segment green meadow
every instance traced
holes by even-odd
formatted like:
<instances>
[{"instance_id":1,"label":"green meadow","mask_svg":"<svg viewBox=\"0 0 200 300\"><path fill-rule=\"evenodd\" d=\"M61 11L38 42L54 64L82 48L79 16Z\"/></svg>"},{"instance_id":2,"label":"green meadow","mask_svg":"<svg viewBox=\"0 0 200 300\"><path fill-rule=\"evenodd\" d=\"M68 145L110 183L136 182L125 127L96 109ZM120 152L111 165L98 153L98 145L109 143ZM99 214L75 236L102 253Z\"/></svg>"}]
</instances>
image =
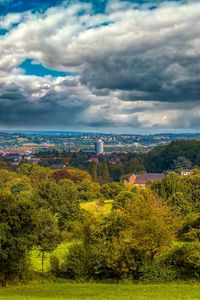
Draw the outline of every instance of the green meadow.
<instances>
[{"instance_id":1,"label":"green meadow","mask_svg":"<svg viewBox=\"0 0 200 300\"><path fill-rule=\"evenodd\" d=\"M60 283L45 283L43 284L34 284L26 286L2 288L0 290L0 300L62 300L66 299L75 300L82 300L80 299L89 300L195 300L200 299L200 284L163 284L157 285L127 284L94 284Z\"/></svg>"}]
</instances>

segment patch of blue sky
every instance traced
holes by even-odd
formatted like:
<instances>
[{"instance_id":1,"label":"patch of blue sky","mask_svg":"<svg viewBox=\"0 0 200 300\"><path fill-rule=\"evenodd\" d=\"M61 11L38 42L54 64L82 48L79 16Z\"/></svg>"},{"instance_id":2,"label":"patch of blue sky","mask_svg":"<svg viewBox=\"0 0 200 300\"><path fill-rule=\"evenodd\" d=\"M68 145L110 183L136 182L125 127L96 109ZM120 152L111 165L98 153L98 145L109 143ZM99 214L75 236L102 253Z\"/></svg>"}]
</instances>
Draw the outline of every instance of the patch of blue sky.
<instances>
[{"instance_id":1,"label":"patch of blue sky","mask_svg":"<svg viewBox=\"0 0 200 300\"><path fill-rule=\"evenodd\" d=\"M8 13L24 12L25 11L32 10L33 12L40 11L44 11L48 8L54 6L59 5L64 1L62 0L5 0L1 2L0 3L0 15L4 15Z\"/></svg>"},{"instance_id":2,"label":"patch of blue sky","mask_svg":"<svg viewBox=\"0 0 200 300\"><path fill-rule=\"evenodd\" d=\"M32 75L44 77L45 76L60 77L71 76L75 76L79 75L79 73L73 72L69 72L59 71L47 68L36 62L31 59L27 59L23 62L21 63L20 68L22 68L25 72L26 75Z\"/></svg>"},{"instance_id":3,"label":"patch of blue sky","mask_svg":"<svg viewBox=\"0 0 200 300\"><path fill-rule=\"evenodd\" d=\"M90 29L103 27L108 26L114 23L114 22L109 21L105 22L107 21L101 23L91 26L87 27L87 29Z\"/></svg>"},{"instance_id":4,"label":"patch of blue sky","mask_svg":"<svg viewBox=\"0 0 200 300\"><path fill-rule=\"evenodd\" d=\"M0 1L0 16L2 15L6 15L7 13L18 12L22 12L30 10L34 12L43 11L44 11L50 7L54 6L58 6L64 3L68 4L68 5L72 4L75 0L2 0L4 1ZM103 13L105 10L108 0L80 0L80 2L89 3L91 3L93 6L94 13ZM158 4L165 1L167 1L165 0L121 0L122 2L125 1L141 4L141 5L151 3L158 3ZM183 2L187 2L189 0L166 0L169 1Z\"/></svg>"},{"instance_id":5,"label":"patch of blue sky","mask_svg":"<svg viewBox=\"0 0 200 300\"><path fill-rule=\"evenodd\" d=\"M8 34L8 30L0 28L0 36L6 35L7 32Z\"/></svg>"}]
</instances>

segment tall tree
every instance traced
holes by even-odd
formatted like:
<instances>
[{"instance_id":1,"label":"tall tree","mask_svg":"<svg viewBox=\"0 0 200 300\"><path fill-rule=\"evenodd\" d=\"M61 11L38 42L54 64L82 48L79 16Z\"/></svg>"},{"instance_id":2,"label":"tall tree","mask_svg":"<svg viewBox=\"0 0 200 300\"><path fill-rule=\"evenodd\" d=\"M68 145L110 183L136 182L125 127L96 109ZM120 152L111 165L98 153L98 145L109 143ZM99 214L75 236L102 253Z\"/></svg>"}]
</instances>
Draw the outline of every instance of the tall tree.
<instances>
[{"instance_id":1,"label":"tall tree","mask_svg":"<svg viewBox=\"0 0 200 300\"><path fill-rule=\"evenodd\" d=\"M58 245L61 240L60 232L59 229L58 225L58 221L55 215L52 214L50 210L46 209L40 209L37 215L38 219L37 230L38 232L37 237L38 235L37 245L41 253L42 259L42 272L44 272L44 268L45 254L48 252L52 252Z\"/></svg>"},{"instance_id":2,"label":"tall tree","mask_svg":"<svg viewBox=\"0 0 200 300\"><path fill-rule=\"evenodd\" d=\"M23 277L24 271L26 271L26 260L28 252L33 246L35 242L36 238L37 229L36 212L33 206L30 202L24 201L19 201L12 195L2 193L0 195L0 279L4 285L9 280L19 279Z\"/></svg>"},{"instance_id":3,"label":"tall tree","mask_svg":"<svg viewBox=\"0 0 200 300\"><path fill-rule=\"evenodd\" d=\"M91 170L92 178L96 183L97 179L97 164L94 160L91 164Z\"/></svg>"},{"instance_id":4,"label":"tall tree","mask_svg":"<svg viewBox=\"0 0 200 300\"><path fill-rule=\"evenodd\" d=\"M110 179L109 171L107 163L104 162L102 165L102 183L107 183L111 180Z\"/></svg>"}]
</instances>

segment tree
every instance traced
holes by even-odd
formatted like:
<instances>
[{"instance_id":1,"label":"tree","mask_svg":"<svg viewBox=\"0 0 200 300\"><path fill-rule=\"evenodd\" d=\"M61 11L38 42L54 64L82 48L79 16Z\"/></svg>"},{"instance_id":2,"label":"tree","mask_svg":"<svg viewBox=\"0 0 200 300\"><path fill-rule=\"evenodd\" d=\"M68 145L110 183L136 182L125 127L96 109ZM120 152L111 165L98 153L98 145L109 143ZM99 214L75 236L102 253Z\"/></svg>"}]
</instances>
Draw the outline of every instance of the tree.
<instances>
[{"instance_id":1,"label":"tree","mask_svg":"<svg viewBox=\"0 0 200 300\"><path fill-rule=\"evenodd\" d=\"M53 172L50 176L50 178L55 180L57 182L61 181L59 180L67 179L71 180L72 178L67 170L59 169L61 170L57 170Z\"/></svg>"},{"instance_id":2,"label":"tree","mask_svg":"<svg viewBox=\"0 0 200 300\"><path fill-rule=\"evenodd\" d=\"M113 181L120 181L120 179L125 173L125 171L122 163L117 163L119 164L110 164L109 167L109 174Z\"/></svg>"},{"instance_id":3,"label":"tree","mask_svg":"<svg viewBox=\"0 0 200 300\"><path fill-rule=\"evenodd\" d=\"M94 161L92 161L91 166L91 170L92 178L96 183L97 179L97 163Z\"/></svg>"},{"instance_id":4,"label":"tree","mask_svg":"<svg viewBox=\"0 0 200 300\"><path fill-rule=\"evenodd\" d=\"M192 162L190 160L183 156L178 156L177 159L174 160L173 169L178 171L182 169L190 169L192 166Z\"/></svg>"},{"instance_id":5,"label":"tree","mask_svg":"<svg viewBox=\"0 0 200 300\"><path fill-rule=\"evenodd\" d=\"M52 213L57 215L58 219L59 227L64 228L68 221L72 221L79 217L80 213L80 206L79 202L78 193L76 186L72 181L68 180L62 180L57 183L51 180L47 180L40 183L40 184L36 190L35 194L33 196L33 200L38 208L46 208L50 209Z\"/></svg>"},{"instance_id":6,"label":"tree","mask_svg":"<svg viewBox=\"0 0 200 300\"><path fill-rule=\"evenodd\" d=\"M126 208L129 204L129 203L134 201L134 199L139 197L139 193L138 195L137 190L133 191L123 191L117 195L118 196L114 199L113 208L113 209L122 208Z\"/></svg>"},{"instance_id":7,"label":"tree","mask_svg":"<svg viewBox=\"0 0 200 300\"><path fill-rule=\"evenodd\" d=\"M140 269L144 261L148 260L152 262L158 255L168 250L172 245L181 222L177 216L171 211L169 207L165 204L153 193L149 190L142 190L135 194L134 201L129 194L125 195L126 200L122 206L118 206L113 210L111 215L106 218L104 222L103 230L107 241L105 246L105 253L106 261L109 267L120 276L127 274L133 274L134 278L138 279Z\"/></svg>"},{"instance_id":8,"label":"tree","mask_svg":"<svg viewBox=\"0 0 200 300\"><path fill-rule=\"evenodd\" d=\"M70 169L68 170L67 170L70 176L71 176L71 180L75 183L78 183L85 179L92 180L91 176L90 175L87 171L75 169Z\"/></svg>"},{"instance_id":9,"label":"tree","mask_svg":"<svg viewBox=\"0 0 200 300\"><path fill-rule=\"evenodd\" d=\"M191 243L186 243L182 244L174 249L167 259L167 263L174 267L178 272L181 279L185 280L189 278L199 280L200 274L200 243L198 242L189 242Z\"/></svg>"},{"instance_id":10,"label":"tree","mask_svg":"<svg viewBox=\"0 0 200 300\"><path fill-rule=\"evenodd\" d=\"M20 173L22 175L28 176L29 180L30 180L33 187L37 187L39 183L43 180L47 180L52 171L51 172L50 168L45 168L41 166L37 165L27 164L23 164L17 169L18 177Z\"/></svg>"},{"instance_id":11,"label":"tree","mask_svg":"<svg viewBox=\"0 0 200 300\"><path fill-rule=\"evenodd\" d=\"M0 194L0 277L2 284L6 284L6 282L12 280L17 279L21 279L27 267L26 264L26 259L29 251L33 246L35 242L36 238L36 228L37 223L36 218L36 213L34 208L32 204L28 201L18 201L13 195L5 194L2 191Z\"/></svg>"},{"instance_id":12,"label":"tree","mask_svg":"<svg viewBox=\"0 0 200 300\"><path fill-rule=\"evenodd\" d=\"M165 199L168 203L172 205L173 209L181 213L185 214L191 211L200 211L200 176L199 174L187 176L181 176L175 173L169 173L161 182L156 182L151 185L151 189L157 193L161 198Z\"/></svg>"},{"instance_id":13,"label":"tree","mask_svg":"<svg viewBox=\"0 0 200 300\"><path fill-rule=\"evenodd\" d=\"M166 200L168 200L173 194L178 193L187 193L187 187L185 183L183 178L179 175L175 173L170 173L166 175L164 179L158 182L155 182L151 184L151 189L156 192L159 196L160 197Z\"/></svg>"},{"instance_id":14,"label":"tree","mask_svg":"<svg viewBox=\"0 0 200 300\"><path fill-rule=\"evenodd\" d=\"M113 199L118 196L119 193L123 191L124 187L120 184L116 182L111 182L113 183L104 184L101 188L101 192L106 199Z\"/></svg>"},{"instance_id":15,"label":"tree","mask_svg":"<svg viewBox=\"0 0 200 300\"><path fill-rule=\"evenodd\" d=\"M37 215L38 219L37 229L38 235L37 245L42 255L42 272L44 272L44 267L45 253L50 252L51 252L57 247L61 240L60 232L59 229L58 225L58 221L55 215L52 214L50 210L41 208L43 209L40 209Z\"/></svg>"},{"instance_id":16,"label":"tree","mask_svg":"<svg viewBox=\"0 0 200 300\"><path fill-rule=\"evenodd\" d=\"M99 170L99 174L98 178L100 183L107 183L111 180L110 179L109 171L107 163L103 162L104 163L101 163Z\"/></svg>"},{"instance_id":17,"label":"tree","mask_svg":"<svg viewBox=\"0 0 200 300\"><path fill-rule=\"evenodd\" d=\"M77 185L77 188L79 193L79 197L81 201L92 201L97 200L98 197L99 199L100 191L100 187L98 183L96 181L95 183L90 180L86 179Z\"/></svg>"}]
</instances>

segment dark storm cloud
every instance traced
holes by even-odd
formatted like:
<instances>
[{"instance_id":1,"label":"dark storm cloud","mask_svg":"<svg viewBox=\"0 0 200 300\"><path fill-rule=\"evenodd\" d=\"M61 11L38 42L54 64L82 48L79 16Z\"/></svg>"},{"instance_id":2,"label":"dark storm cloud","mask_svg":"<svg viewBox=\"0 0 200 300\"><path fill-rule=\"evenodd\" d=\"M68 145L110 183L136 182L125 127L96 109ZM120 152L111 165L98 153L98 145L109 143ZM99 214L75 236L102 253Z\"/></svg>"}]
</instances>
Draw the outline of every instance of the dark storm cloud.
<instances>
[{"instance_id":1,"label":"dark storm cloud","mask_svg":"<svg viewBox=\"0 0 200 300\"><path fill-rule=\"evenodd\" d=\"M192 128L200 125L200 42L199 38L200 24L200 1L150 1L143 1L142 5L138 7L138 1L128 1L110 0L98 14L94 14L94 6L87 0L84 4L77 1L71 1L69 5L63 4L46 9L36 13L30 12L10 14L0 18L0 28L8 28L7 34L0 37L0 124L7 126L15 126L32 127L36 126L62 128L69 126L86 126L95 128L144 127L173 127ZM77 74L77 76L62 77L42 76L27 76L26 66L22 67L21 63L27 60L37 63L46 68L71 74Z\"/></svg>"},{"instance_id":2,"label":"dark storm cloud","mask_svg":"<svg viewBox=\"0 0 200 300\"><path fill-rule=\"evenodd\" d=\"M97 89L116 89L124 91L127 91L122 98L122 100L135 101L137 100L177 102L192 101L200 101L200 59L199 55L190 56L179 48L170 49L163 47L157 49L139 53L141 54L135 53L123 56L105 57L101 60L98 58L89 63L89 67L85 69L82 75L82 79L83 83L88 85ZM181 47L184 47L183 42Z\"/></svg>"},{"instance_id":3,"label":"dark storm cloud","mask_svg":"<svg viewBox=\"0 0 200 300\"><path fill-rule=\"evenodd\" d=\"M1 84L0 87L0 125L19 126L34 126L38 124L42 126L49 124L51 126L64 126L76 124L77 119L80 113L87 108L88 104L85 102L81 101L73 95L67 95L66 92L57 93L54 91L48 91L46 95L37 99L31 96L30 91L26 91L21 87L15 84Z\"/></svg>"}]
</instances>

